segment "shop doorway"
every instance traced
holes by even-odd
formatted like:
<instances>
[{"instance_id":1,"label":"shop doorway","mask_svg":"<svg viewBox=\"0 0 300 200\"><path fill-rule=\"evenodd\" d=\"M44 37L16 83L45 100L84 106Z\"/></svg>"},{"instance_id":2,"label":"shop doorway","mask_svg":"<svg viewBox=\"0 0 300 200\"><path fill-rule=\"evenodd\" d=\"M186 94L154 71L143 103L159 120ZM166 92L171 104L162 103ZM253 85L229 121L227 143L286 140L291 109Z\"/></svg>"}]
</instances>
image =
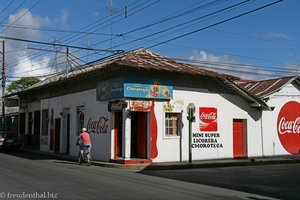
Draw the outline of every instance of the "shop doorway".
<instances>
[{"instance_id":1,"label":"shop doorway","mask_svg":"<svg viewBox=\"0 0 300 200\"><path fill-rule=\"evenodd\" d=\"M55 140L54 145L54 151L55 153L59 153L60 151L60 132L61 124L61 120L60 118L56 118L55 121L55 137L54 142Z\"/></svg>"},{"instance_id":2,"label":"shop doorway","mask_svg":"<svg viewBox=\"0 0 300 200\"><path fill-rule=\"evenodd\" d=\"M29 118L28 123L28 133L27 142L27 146L31 147L32 145L32 128L33 118L32 120L33 116L33 113L31 112L29 112L28 117Z\"/></svg>"},{"instance_id":3,"label":"shop doorway","mask_svg":"<svg viewBox=\"0 0 300 200\"><path fill-rule=\"evenodd\" d=\"M37 150L41 149L40 148L40 127L41 121L40 117L41 113L40 111L35 111L34 114L34 122L33 126L34 124L33 131L33 148Z\"/></svg>"},{"instance_id":4,"label":"shop doorway","mask_svg":"<svg viewBox=\"0 0 300 200\"><path fill-rule=\"evenodd\" d=\"M70 142L70 110L69 108L65 108L64 107L62 115L64 117L62 118L63 122L62 142L62 149L61 153L64 153L69 154Z\"/></svg>"},{"instance_id":5,"label":"shop doorway","mask_svg":"<svg viewBox=\"0 0 300 200\"><path fill-rule=\"evenodd\" d=\"M147 157L147 131L148 133L147 119L148 113L146 112L131 112L131 158L141 158L146 159Z\"/></svg>"},{"instance_id":6,"label":"shop doorway","mask_svg":"<svg viewBox=\"0 0 300 200\"><path fill-rule=\"evenodd\" d=\"M122 131L123 125L122 127L123 119L123 113L121 112L115 112L115 121L114 134L115 146L114 150L115 154L114 159L117 159L118 157L122 157L122 138L123 133Z\"/></svg>"},{"instance_id":7,"label":"shop doorway","mask_svg":"<svg viewBox=\"0 0 300 200\"><path fill-rule=\"evenodd\" d=\"M235 159L240 158L247 158L247 125L246 120L238 119L234 119L233 122L233 155Z\"/></svg>"}]
</instances>

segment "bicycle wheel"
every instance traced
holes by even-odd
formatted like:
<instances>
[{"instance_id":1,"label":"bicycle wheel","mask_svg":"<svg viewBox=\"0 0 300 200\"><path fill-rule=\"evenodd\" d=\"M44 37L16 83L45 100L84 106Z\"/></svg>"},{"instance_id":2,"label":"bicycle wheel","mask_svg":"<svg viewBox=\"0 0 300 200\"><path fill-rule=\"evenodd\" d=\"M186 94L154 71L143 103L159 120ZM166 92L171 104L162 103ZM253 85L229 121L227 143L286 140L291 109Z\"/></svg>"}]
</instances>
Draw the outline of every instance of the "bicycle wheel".
<instances>
[{"instance_id":1,"label":"bicycle wheel","mask_svg":"<svg viewBox=\"0 0 300 200\"><path fill-rule=\"evenodd\" d=\"M85 162L84 159L84 157L83 152L80 152L79 155L78 164L80 165Z\"/></svg>"},{"instance_id":2,"label":"bicycle wheel","mask_svg":"<svg viewBox=\"0 0 300 200\"><path fill-rule=\"evenodd\" d=\"M89 167L91 164L91 158L90 153L87 153L86 156L86 163Z\"/></svg>"}]
</instances>

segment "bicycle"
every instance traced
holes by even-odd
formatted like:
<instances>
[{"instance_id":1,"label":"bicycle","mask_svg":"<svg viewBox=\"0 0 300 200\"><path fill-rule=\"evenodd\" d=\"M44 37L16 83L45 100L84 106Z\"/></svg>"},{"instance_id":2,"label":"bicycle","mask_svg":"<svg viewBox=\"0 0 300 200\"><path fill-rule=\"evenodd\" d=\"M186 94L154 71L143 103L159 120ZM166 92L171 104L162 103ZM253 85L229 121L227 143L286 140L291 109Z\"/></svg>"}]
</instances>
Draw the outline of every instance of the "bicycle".
<instances>
[{"instance_id":1,"label":"bicycle","mask_svg":"<svg viewBox=\"0 0 300 200\"><path fill-rule=\"evenodd\" d=\"M79 163L79 164L83 163L87 165L88 166L90 166L92 161L91 154L89 150L90 146L88 145L89 146L83 145L81 145L80 148Z\"/></svg>"}]
</instances>

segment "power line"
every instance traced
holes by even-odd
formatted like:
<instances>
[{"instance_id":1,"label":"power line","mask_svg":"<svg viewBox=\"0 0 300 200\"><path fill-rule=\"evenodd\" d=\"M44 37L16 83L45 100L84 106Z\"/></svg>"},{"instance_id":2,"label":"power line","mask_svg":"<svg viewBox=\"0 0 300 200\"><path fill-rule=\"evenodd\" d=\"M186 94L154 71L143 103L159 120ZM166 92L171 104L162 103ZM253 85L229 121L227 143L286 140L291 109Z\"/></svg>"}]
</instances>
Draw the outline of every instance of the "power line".
<instances>
[{"instance_id":1,"label":"power line","mask_svg":"<svg viewBox=\"0 0 300 200\"><path fill-rule=\"evenodd\" d=\"M206 5L207 7L212 5L220 1L214 1L214 2L206 4L203 6L203 5L196 8L191 8L194 9L204 8ZM139 10L134 13L130 14L131 15L132 15L142 10L155 4L161 0L159 0L155 2L142 9ZM95 44L96 45L98 45L105 42L111 40L109 39L102 41ZM139 30L143 29L143 28L139 28ZM123 36L123 34L118 35L121 36ZM117 22L121 20L116 20L118 21L114 21ZM148 26L147 27L148 27L152 26L150 25ZM102 27L99 29L103 28L105 27ZM180 16L180 14L177 15ZM164 21L166 21L165 19ZM157 22L156 24L158 24ZM144 29L145 28L146 28L145 26ZM97 30L99 30L98 28Z\"/></svg>"},{"instance_id":2,"label":"power line","mask_svg":"<svg viewBox=\"0 0 300 200\"><path fill-rule=\"evenodd\" d=\"M294 45L295 44L290 44L282 42L278 42L278 41L271 40L264 38L256 37L244 34L238 33L231 31L224 30L220 29L213 29L213 30L229 34L234 35L236 35L241 37L253 39L267 42L281 45L293 47L298 48L300 48L300 46Z\"/></svg>"},{"instance_id":3,"label":"power line","mask_svg":"<svg viewBox=\"0 0 300 200\"><path fill-rule=\"evenodd\" d=\"M133 8L137 8L141 6L145 6L140 9L134 12L127 16L129 16L133 15L141 11L142 10L143 10L155 4L161 0L159 0L155 1L155 2L148 5L146 4L147 5L143 4L140 4L137 6ZM115 23L123 19L124 18L118 20L113 22L114 23ZM102 28L99 28L96 30L100 30ZM88 48L90 49L88 50L94 50L92 49ZM77 52L76 50L75 52ZM133 9L132 10L133 12Z\"/></svg>"},{"instance_id":4,"label":"power line","mask_svg":"<svg viewBox=\"0 0 300 200\"><path fill-rule=\"evenodd\" d=\"M87 34L93 35L110 36L119 36L119 34L101 33L96 32L80 31L69 30L59 29L55 29L40 27L41 28L31 26L19 25L8 25L0 24L0 26L13 28L22 29L36 30L50 32L58 32L65 33L80 34L84 34L89 35Z\"/></svg>"},{"instance_id":5,"label":"power line","mask_svg":"<svg viewBox=\"0 0 300 200\"><path fill-rule=\"evenodd\" d=\"M101 19L102 20L97 20L94 22L86 26L82 27L80 27L82 28L77 30L92 30L96 27L98 27L98 25L92 26L95 24L103 20ZM144 3L142 3L132 8L132 12L135 9L139 8L139 7L144 5ZM138 0L134 2L130 4L128 5L131 6L132 6L141 1L142 0ZM66 42L71 39L75 37L74 36L68 39L62 41L65 42ZM39 53L41 54L37 54L34 58L35 58L45 53ZM65 37L70 36L73 34L70 34L62 38L61 39L67 38ZM12 62L14 63L8 63L11 65L15 64L17 62ZM108 20L103 23L110 21ZM117 17L118 17L122 15L118 15ZM109 18L109 16L105 17L108 18ZM72 40L74 41L77 39ZM115 23L117 22L112 22ZM102 28L98 29L99 30ZM119 19L118 21L120 21Z\"/></svg>"},{"instance_id":6,"label":"power line","mask_svg":"<svg viewBox=\"0 0 300 200\"><path fill-rule=\"evenodd\" d=\"M127 16L131 16L143 10L152 6L161 1L162 0L156 0L156 1L148 5L143 4L145 3L140 4L132 9L131 11L132 11L136 8L141 7L139 6L144 6L144 7L134 12L127 15ZM96 26L92 27L92 29L97 28L96 30L93 31L98 31L106 27L110 26L110 24L106 24L108 25L103 25L102 27L96 28L99 26ZM107 39L103 41L96 43L95 46L102 43L109 41L110 41L110 37L109 39ZM120 19L118 19L112 22L111 23L114 24L122 20L123 18L123 17ZM123 16L123 14L121 14L117 16L111 19L114 19L120 16ZM110 21L110 19L104 22L105 23L110 23ZM124 36L121 34L119 34L117 37ZM70 38L67 41L75 37L77 36L75 36ZM151 2L150 0L149 2Z\"/></svg>"},{"instance_id":7,"label":"power line","mask_svg":"<svg viewBox=\"0 0 300 200\"><path fill-rule=\"evenodd\" d=\"M256 69L267 71L279 73L293 73L297 72L290 69L286 69L270 68L264 66L258 65L248 64L240 63L224 62L208 61L204 61L191 59L177 58L173 58L179 61L181 61L185 63L190 63L199 65L199 64L207 66L219 66L212 69L218 69L226 71L227 69L217 67L231 67L237 69L242 69L238 72L243 72L242 70L258 70ZM231 71L230 70L230 69L227 70Z\"/></svg>"},{"instance_id":8,"label":"power line","mask_svg":"<svg viewBox=\"0 0 300 200\"><path fill-rule=\"evenodd\" d=\"M234 57L244 58L254 60L258 60L266 62L281 64L285 63L284 62L284 61L273 60L264 58L253 57L244 55L236 54L231 53L227 52L220 51L208 49L203 48L199 48L185 45L172 43L168 43L165 45L168 45L183 48L193 50L202 51L206 50L205 51L215 52L215 53L228 55ZM142 39L145 41L153 43L159 43L158 41L151 39ZM128 36L126 36L126 37L134 39L138 39L136 37ZM131 50L129 49L130 50L125 50L127 51Z\"/></svg>"},{"instance_id":9,"label":"power line","mask_svg":"<svg viewBox=\"0 0 300 200\"><path fill-rule=\"evenodd\" d=\"M278 2L279 2L279 1L278 0ZM249 10L249 12L250 12L250 11ZM248 14L249 14L249 13L248 12ZM245 15L245 14L244 13L244 15ZM230 19L231 19L231 18L230 17Z\"/></svg>"},{"instance_id":10,"label":"power line","mask_svg":"<svg viewBox=\"0 0 300 200\"><path fill-rule=\"evenodd\" d=\"M10 26L15 24L15 22L16 24L18 20L19 20L30 11L37 5L42 1L40 0L38 0L35 4L20 16L12 23L10 24L12 25L7 26L4 30L3 29L1 33L3 34Z\"/></svg>"},{"instance_id":11,"label":"power line","mask_svg":"<svg viewBox=\"0 0 300 200\"><path fill-rule=\"evenodd\" d=\"M123 37L128 34L134 32L147 28L148 28L152 26L157 25L164 22L168 21L172 19L173 18L169 16L172 16L177 17L176 18L180 16L181 17L197 9L203 9L203 8L211 6L217 3L218 3L222 2L218 0L216 1L199 6L195 8L193 8L187 7L179 11L181 11L188 10L182 13L174 13L177 15L171 14L167 16L162 18L162 19L155 22L153 22L149 24L132 30L121 34L119 36ZM95 44L96 45L97 45L101 44L110 40L111 39L107 39L107 40L102 41ZM127 44L126 42L125 44L117 45L120 46ZM135 41L131 41L127 43L131 43ZM194 4L192 5L197 5L195 4ZM189 10L186 9L190 8L189 9ZM114 39L117 37L113 38ZM199 4L198 2L197 4ZM139 40L138 38L137 40Z\"/></svg>"},{"instance_id":12,"label":"power line","mask_svg":"<svg viewBox=\"0 0 300 200\"><path fill-rule=\"evenodd\" d=\"M45 45L57 46L64 47L74 48L77 49L86 50L101 51L114 53L122 51L123 50L110 50L102 49L90 48L78 46L69 45L59 44L55 44L47 42L37 41L25 39L17 38L14 37L0 36L1 39L8 40L12 40L16 41L25 42L33 43Z\"/></svg>"},{"instance_id":13,"label":"power line","mask_svg":"<svg viewBox=\"0 0 300 200\"><path fill-rule=\"evenodd\" d=\"M146 25L144 25L142 26L129 31L121 34L122 35L127 35L127 34L142 30L159 24L163 23L167 21L173 20L179 17L182 17L186 15L190 14L199 9L200 10L204 8L204 7L208 7L216 3L220 3L223 2L219 0L216 0L212 2L202 5L200 5L194 8L192 7L194 6L202 3L206 1L205 0L200 2L199 2L180 10L173 13L162 18L161 19Z\"/></svg>"},{"instance_id":14,"label":"power line","mask_svg":"<svg viewBox=\"0 0 300 200\"><path fill-rule=\"evenodd\" d=\"M25 0L20 4L19 5L17 8L16 7L12 13L11 11L12 14L25 4L27 1L28 0ZM0 24L4 23L9 17L11 15L9 15L1 21Z\"/></svg>"},{"instance_id":15,"label":"power line","mask_svg":"<svg viewBox=\"0 0 300 200\"><path fill-rule=\"evenodd\" d=\"M1 10L0 17L2 14L3 13L17 0L15 0L11 1L2 11Z\"/></svg>"},{"instance_id":16,"label":"power line","mask_svg":"<svg viewBox=\"0 0 300 200\"><path fill-rule=\"evenodd\" d=\"M196 21L212 16L216 14L221 13L244 4L247 3L253 0L245 0L245 1L232 5L222 9L216 11L200 17L194 18L196 19L189 20L171 27L167 28L151 34L149 34L140 38L128 42L117 46L117 47L120 46L128 44L145 39L145 38L152 37L152 36L160 34L171 30L175 28L179 28L180 27Z\"/></svg>"},{"instance_id":17,"label":"power line","mask_svg":"<svg viewBox=\"0 0 300 200\"><path fill-rule=\"evenodd\" d=\"M280 0L273 2L260 7L249 11L226 19L218 22L196 30L183 34L179 36L177 36L159 43L148 47L146 48L150 49L154 47L159 46L161 45L187 36L210 28L227 22L241 17L257 11L273 5L278 3L282 1L283 0Z\"/></svg>"}]
</instances>

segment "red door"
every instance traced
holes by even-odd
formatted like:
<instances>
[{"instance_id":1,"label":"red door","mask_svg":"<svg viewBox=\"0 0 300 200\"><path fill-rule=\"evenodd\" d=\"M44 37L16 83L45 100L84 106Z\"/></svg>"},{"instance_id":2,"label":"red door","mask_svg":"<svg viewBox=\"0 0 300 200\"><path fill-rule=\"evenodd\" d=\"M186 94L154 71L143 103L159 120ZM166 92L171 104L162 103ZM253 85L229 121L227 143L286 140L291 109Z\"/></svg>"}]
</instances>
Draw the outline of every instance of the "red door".
<instances>
[{"instance_id":1,"label":"red door","mask_svg":"<svg viewBox=\"0 0 300 200\"><path fill-rule=\"evenodd\" d=\"M147 158L147 112L131 112L131 157L134 158Z\"/></svg>"},{"instance_id":2,"label":"red door","mask_svg":"<svg viewBox=\"0 0 300 200\"><path fill-rule=\"evenodd\" d=\"M137 127L138 130L137 135L137 157L140 158L147 158L147 113L145 112L141 112L140 114L139 112Z\"/></svg>"},{"instance_id":3,"label":"red door","mask_svg":"<svg viewBox=\"0 0 300 200\"><path fill-rule=\"evenodd\" d=\"M233 120L233 154L234 158L246 158L247 156L247 137L245 124L244 120L240 120L237 119Z\"/></svg>"}]
</instances>

